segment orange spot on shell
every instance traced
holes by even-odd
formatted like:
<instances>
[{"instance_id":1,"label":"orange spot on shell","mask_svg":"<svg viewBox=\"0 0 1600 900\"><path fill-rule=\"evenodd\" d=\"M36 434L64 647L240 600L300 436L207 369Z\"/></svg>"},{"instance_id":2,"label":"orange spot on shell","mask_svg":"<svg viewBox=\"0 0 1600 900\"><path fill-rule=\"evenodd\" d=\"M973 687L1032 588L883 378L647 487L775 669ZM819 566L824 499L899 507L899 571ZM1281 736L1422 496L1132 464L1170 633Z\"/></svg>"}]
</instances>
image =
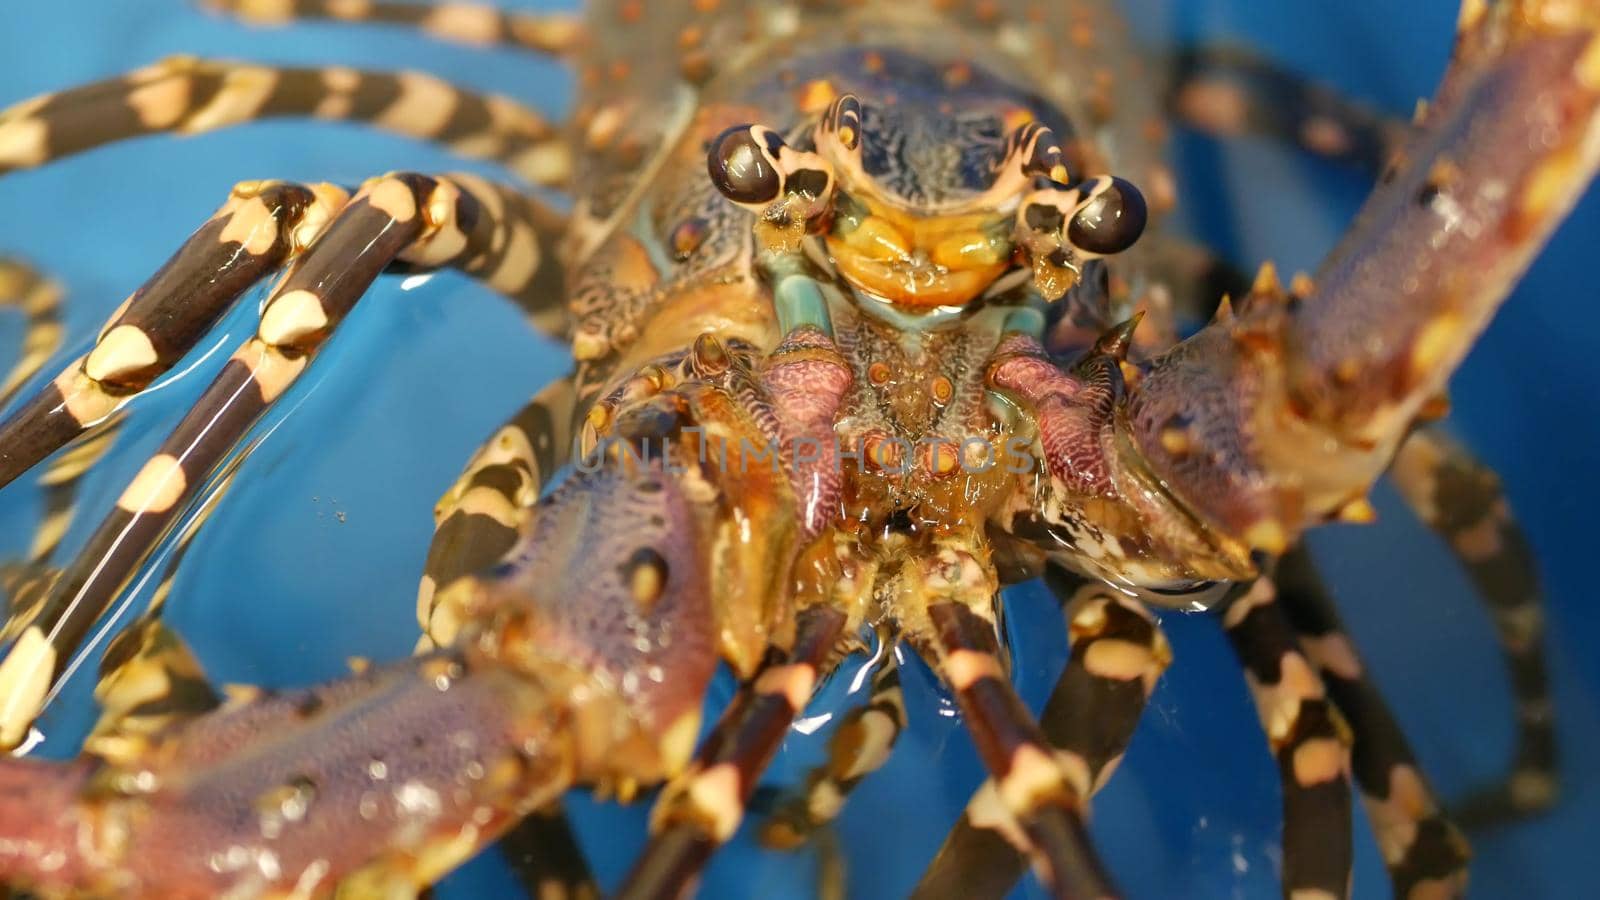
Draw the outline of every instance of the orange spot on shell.
<instances>
[{"instance_id":1,"label":"orange spot on shell","mask_svg":"<svg viewBox=\"0 0 1600 900\"><path fill-rule=\"evenodd\" d=\"M1025 107L1016 106L1008 109L1004 112L1002 119L1003 131L1010 132L1035 120L1036 116L1032 110Z\"/></svg>"},{"instance_id":2,"label":"orange spot on shell","mask_svg":"<svg viewBox=\"0 0 1600 900\"><path fill-rule=\"evenodd\" d=\"M825 110L838 96L838 92L830 81L823 79L817 79L808 82L800 87L796 94L796 105L803 113L816 114Z\"/></svg>"},{"instance_id":3,"label":"orange spot on shell","mask_svg":"<svg viewBox=\"0 0 1600 900\"><path fill-rule=\"evenodd\" d=\"M676 226L671 234L671 242L675 255L680 261L686 259L701 246L706 236L706 228L705 223L697 219L688 219Z\"/></svg>"},{"instance_id":4,"label":"orange spot on shell","mask_svg":"<svg viewBox=\"0 0 1600 900\"><path fill-rule=\"evenodd\" d=\"M711 56L705 50L696 50L684 56L680 63L680 72L685 79L694 84L701 84L708 80L712 72Z\"/></svg>"},{"instance_id":5,"label":"orange spot on shell","mask_svg":"<svg viewBox=\"0 0 1600 900\"><path fill-rule=\"evenodd\" d=\"M586 139L591 149L601 149L611 144L619 132L623 123L624 115L620 107L613 104L602 108L595 113L586 126Z\"/></svg>"}]
</instances>

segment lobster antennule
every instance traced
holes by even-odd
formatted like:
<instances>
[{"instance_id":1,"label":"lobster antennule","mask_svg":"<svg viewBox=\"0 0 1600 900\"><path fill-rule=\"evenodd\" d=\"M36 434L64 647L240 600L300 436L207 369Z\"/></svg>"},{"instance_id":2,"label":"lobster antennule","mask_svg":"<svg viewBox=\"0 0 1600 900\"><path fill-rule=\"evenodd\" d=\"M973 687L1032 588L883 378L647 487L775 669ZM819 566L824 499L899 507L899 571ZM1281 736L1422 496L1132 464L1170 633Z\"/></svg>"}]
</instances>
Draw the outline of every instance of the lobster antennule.
<instances>
[{"instance_id":1,"label":"lobster antennule","mask_svg":"<svg viewBox=\"0 0 1600 900\"><path fill-rule=\"evenodd\" d=\"M1600 164L1600 9L1588 6L1577 21L1536 14L1542 2L1527 0L1528 16L1485 19L1471 27L1503 29L1500 53L1484 59L1459 49L1422 134L1402 153L1402 162L1367 202L1350 234L1322 267L1309 296L1274 294L1239 304L1236 315L1213 323L1157 361L1130 398L1129 423L1143 461L1208 525L1272 555L1282 552L1299 532L1363 498L1428 400L1438 394L1545 239L1569 210Z\"/></svg>"}]
</instances>

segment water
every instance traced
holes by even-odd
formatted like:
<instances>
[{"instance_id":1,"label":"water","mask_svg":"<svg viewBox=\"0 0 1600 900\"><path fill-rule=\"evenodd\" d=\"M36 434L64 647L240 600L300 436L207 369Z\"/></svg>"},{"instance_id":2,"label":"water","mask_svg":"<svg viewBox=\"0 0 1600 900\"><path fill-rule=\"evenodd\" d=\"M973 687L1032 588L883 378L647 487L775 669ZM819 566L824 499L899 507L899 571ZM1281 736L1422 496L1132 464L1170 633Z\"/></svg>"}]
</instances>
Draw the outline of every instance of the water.
<instances>
[{"instance_id":1,"label":"water","mask_svg":"<svg viewBox=\"0 0 1600 900\"><path fill-rule=\"evenodd\" d=\"M184 564L168 610L217 681L289 685L337 677L348 657L399 658L414 643L414 586L431 529L430 507L478 441L563 365L563 349L526 333L507 306L463 279L446 274L404 290L391 278L371 294L279 411L255 433L263 441ZM1591 195L1556 239L1455 380L1455 428L1499 472L1513 505L1542 555L1565 770L1563 803L1548 817L1476 835L1475 896L1582 897L1590 835L1600 824L1599 616L1589 595L1592 523L1599 501L1594 354L1600 341L1586 254L1600 232L1600 199ZM278 123L189 140L139 141L0 180L0 247L55 271L68 285L68 346L49 370L79 352L114 306L242 179L268 177L349 182L393 168L489 171L412 143L351 127ZM1121 770L1097 802L1093 831L1131 897L1277 897L1277 784L1239 674L1211 619L1167 616L1176 656ZM1356 636L1437 785L1452 797L1497 771L1510 747L1509 702L1485 617L1448 556L1383 493L1378 526L1329 530L1314 541ZM392 31L324 25L261 32L200 14L177 0L135 4L61 0L50 4L10 4L0 15L0 99L11 101L183 52L280 62L419 67L561 113L569 82L557 67L513 54L448 48ZM1244 42L1400 115L1431 90L1449 47L1455 3L1423 1L1400 13L1383 0L1282 4L1242 0L1136 0L1136 27L1151 40L1226 38ZM1360 176L1257 141L1228 146L1182 137L1177 144L1191 229L1243 264L1274 257L1284 271L1313 267L1355 209L1365 187ZM969 743L925 671L912 664L905 673L914 727L888 766L858 791L839 824L855 897L898 896L917 875L981 776ZM86 480L86 506L103 510L221 363L215 352L169 386L138 402L118 452ZM763 853L742 840L711 867L706 896L812 896L814 857ZM1039 588L1013 590L1009 612L1022 691L1036 705L1048 693L1066 646L1052 604ZM604 880L615 880L643 840L643 812L577 801L580 832ZM78 677L44 718L45 752L62 753L90 719L89 678ZM0 555L22 552L40 499L29 484L0 493ZM449 879L444 897L493 896L514 886L492 854ZM1388 896L1380 859L1358 815L1357 896ZM246 304L205 347L228 346L249 332L256 305ZM817 756L818 742L796 738L773 771L793 774ZM837 710L848 679L836 679L812 715ZM20 331L12 317L0 322L0 346L13 348ZM66 539L69 553L95 523L84 515Z\"/></svg>"}]
</instances>

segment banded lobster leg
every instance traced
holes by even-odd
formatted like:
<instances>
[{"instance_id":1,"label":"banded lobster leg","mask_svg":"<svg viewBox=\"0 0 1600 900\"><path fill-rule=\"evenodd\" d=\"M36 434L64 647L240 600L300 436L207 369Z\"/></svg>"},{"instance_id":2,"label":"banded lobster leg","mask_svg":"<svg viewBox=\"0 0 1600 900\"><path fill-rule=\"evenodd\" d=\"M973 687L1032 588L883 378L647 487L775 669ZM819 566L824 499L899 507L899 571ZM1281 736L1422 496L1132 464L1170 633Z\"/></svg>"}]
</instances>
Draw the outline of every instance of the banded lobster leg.
<instances>
[{"instance_id":1,"label":"banded lobster leg","mask_svg":"<svg viewBox=\"0 0 1600 900\"><path fill-rule=\"evenodd\" d=\"M1180 121L1204 133L1219 137L1261 136L1280 140L1319 156L1353 165L1376 175L1412 133L1411 126L1283 68L1247 49L1223 46L1197 46L1180 51L1170 62L1167 103L1172 114Z\"/></svg>"},{"instance_id":2,"label":"banded lobster leg","mask_svg":"<svg viewBox=\"0 0 1600 900\"><path fill-rule=\"evenodd\" d=\"M441 40L477 47L500 45L560 56L570 55L585 37L581 22L571 14L522 12L496 9L493 5L468 2L423 3L391 1L353 5L335 0L201 0L204 7L262 25L281 25L296 20L326 19L349 23L379 23L410 27Z\"/></svg>"},{"instance_id":3,"label":"banded lobster leg","mask_svg":"<svg viewBox=\"0 0 1600 900\"><path fill-rule=\"evenodd\" d=\"M794 849L804 844L818 831L828 826L839 814L852 791L888 760L898 739L905 729L907 721L894 640L889 634L878 635L878 654L867 665L872 668L871 685L866 702L850 710L833 729L828 741L826 762L809 771L797 787L776 799L771 812L761 825L760 840L766 846L778 849Z\"/></svg>"},{"instance_id":4,"label":"banded lobster leg","mask_svg":"<svg viewBox=\"0 0 1600 900\"><path fill-rule=\"evenodd\" d=\"M4 408L61 346L61 285L15 259L0 259L0 309L15 307L25 318L21 355L0 384L0 408ZM0 567L0 586L15 598L21 581L33 576L29 569L41 569L53 555L70 522L78 478L104 453L112 435L109 428L79 444L71 461L63 458L40 479L45 487L45 514L40 521L23 565ZM0 427L0 445L10 445ZM5 465L6 452L0 452L0 466Z\"/></svg>"},{"instance_id":5,"label":"banded lobster leg","mask_svg":"<svg viewBox=\"0 0 1600 900\"><path fill-rule=\"evenodd\" d=\"M1535 253L1592 179L1600 154L1600 6L1540 0L1465 4L1457 53L1416 134L1305 294L1288 295L1268 280L1235 308L1235 315L1216 321L1155 362L1130 392L1128 435L1140 458L1191 514L1215 532L1240 542L1229 553L1238 565L1254 550L1279 555L1304 529L1363 499L1427 404L1435 397Z\"/></svg>"},{"instance_id":6,"label":"banded lobster leg","mask_svg":"<svg viewBox=\"0 0 1600 900\"><path fill-rule=\"evenodd\" d=\"M19 359L0 381L0 410L7 405L25 382L37 372L62 344L63 331L60 319L62 288L57 282L40 274L24 263L13 259L0 258L0 309L14 308L26 318Z\"/></svg>"},{"instance_id":7,"label":"banded lobster leg","mask_svg":"<svg viewBox=\"0 0 1600 900\"><path fill-rule=\"evenodd\" d=\"M1242 665L1278 769L1283 797L1283 896L1349 897L1353 861L1353 827L1350 783L1351 739L1349 727L1328 696L1324 684L1306 654L1277 597L1277 588L1270 577L1262 577L1227 606L1222 615L1223 626Z\"/></svg>"},{"instance_id":8,"label":"banded lobster leg","mask_svg":"<svg viewBox=\"0 0 1600 900\"><path fill-rule=\"evenodd\" d=\"M461 602L441 602L441 598L452 598L458 582L499 562L513 547L528 514L553 473L568 460L573 444L573 420L576 402L574 381L570 374L545 387L476 451L460 475L434 508L435 529L423 570L416 603L425 646L449 644L459 629L463 612Z\"/></svg>"},{"instance_id":9,"label":"banded lobster leg","mask_svg":"<svg viewBox=\"0 0 1600 900\"><path fill-rule=\"evenodd\" d=\"M1148 697L1172 656L1169 645L1149 613L1136 600L1052 566L1045 579L1063 607L1071 638L1069 661L1040 714L1039 727L1053 748L1084 760L1092 791L1097 792L1113 774L1141 717ZM1004 896L1026 870L1032 846L1000 802L993 779L979 788L911 895L924 900L943 897Z\"/></svg>"},{"instance_id":10,"label":"banded lobster leg","mask_svg":"<svg viewBox=\"0 0 1600 900\"><path fill-rule=\"evenodd\" d=\"M50 563L74 516L78 489L81 479L113 444L118 422L113 418L82 437L70 451L55 459L38 480L44 490L44 507L24 559L0 563L0 585L8 604L8 626L0 631L0 640L14 638L17 628L28 620L60 571ZM4 407L60 346L62 331L58 317L62 293L60 285L19 261L0 259L0 308L15 306L26 318L20 358L0 384L0 408ZM6 444L4 430L0 427L0 445ZM0 450L0 466L4 466L5 454Z\"/></svg>"},{"instance_id":11,"label":"banded lobster leg","mask_svg":"<svg viewBox=\"0 0 1600 900\"><path fill-rule=\"evenodd\" d=\"M1442 812L1402 732L1354 650L1303 543L1282 558L1274 574L1278 605L1297 634L1304 656L1316 667L1331 700L1350 724L1352 768L1391 880L1395 897L1464 895L1470 851L1460 832Z\"/></svg>"},{"instance_id":12,"label":"banded lobster leg","mask_svg":"<svg viewBox=\"0 0 1600 900\"><path fill-rule=\"evenodd\" d=\"M472 176L430 177L400 173L371 181L331 221L267 299L255 337L239 348L184 420L128 486L74 564L58 580L34 620L25 629L0 666L0 741L12 745L20 738L91 627L215 467L257 419L292 383L380 272L397 260L413 266L454 266L492 282L508 268L528 279L537 260L513 259L503 253L513 222L494 215L502 210L491 187Z\"/></svg>"},{"instance_id":13,"label":"banded lobster leg","mask_svg":"<svg viewBox=\"0 0 1600 900\"><path fill-rule=\"evenodd\" d=\"M44 509L35 527L26 558L0 563L0 588L7 600L5 625L0 628L0 642L14 639L34 616L63 570L55 564L54 555L77 513L79 488L83 477L103 458L113 445L121 420L112 419L93 429L67 450L52 460L38 479L44 488Z\"/></svg>"},{"instance_id":14,"label":"banded lobster leg","mask_svg":"<svg viewBox=\"0 0 1600 900\"><path fill-rule=\"evenodd\" d=\"M0 424L0 486L7 484L55 451L111 415L174 366L249 288L305 249L345 201L344 193L331 185L303 186L278 182L245 182L235 187L222 207L107 321L90 353L65 367L58 377Z\"/></svg>"},{"instance_id":15,"label":"banded lobster leg","mask_svg":"<svg viewBox=\"0 0 1600 900\"><path fill-rule=\"evenodd\" d=\"M224 695L209 683L199 663L182 639L160 620L182 562L200 530L226 494L246 453L232 458L177 537L162 576L144 613L110 640L100 661L95 696L102 713L84 746L100 756L131 758L144 749L148 739L187 719L210 711L220 705Z\"/></svg>"},{"instance_id":16,"label":"banded lobster leg","mask_svg":"<svg viewBox=\"0 0 1600 900\"><path fill-rule=\"evenodd\" d=\"M829 670L848 620L847 612L820 604L798 612L793 646L786 652L775 652L752 681L741 689L701 747L689 769L667 783L651 814L651 839L615 896L629 900L683 896L716 849L734 836L762 772L774 756L794 719L805 709L815 685Z\"/></svg>"},{"instance_id":17,"label":"banded lobster leg","mask_svg":"<svg viewBox=\"0 0 1600 900\"><path fill-rule=\"evenodd\" d=\"M0 112L0 174L28 168L124 139L160 133L195 134L262 119L292 117L359 122L421 140L438 142L464 156L495 161L533 184L562 185L569 176L570 162L557 128L534 111L504 96L479 94L417 71L361 71L344 67L294 68L242 62L173 57L121 76L26 100Z\"/></svg>"},{"instance_id":18,"label":"banded lobster leg","mask_svg":"<svg viewBox=\"0 0 1600 900\"><path fill-rule=\"evenodd\" d=\"M997 585L975 545L959 538L946 538L906 576L897 617L911 642L950 687L994 787L979 802L1012 822L1015 839L1031 848L1030 861L1041 882L1054 897L1116 897L1118 893L1092 845L1086 826L1087 799L1095 781L1089 759L1079 753L1053 747L1008 681L996 628Z\"/></svg>"},{"instance_id":19,"label":"banded lobster leg","mask_svg":"<svg viewBox=\"0 0 1600 900\"><path fill-rule=\"evenodd\" d=\"M1472 795L1455 812L1465 826L1522 815L1548 807L1556 800L1558 775L1556 735L1543 647L1544 611L1535 557L1506 500L1495 473L1435 426L1416 429L1401 448L1389 473L1404 500L1423 522L1447 541L1486 603L1505 657L1516 707L1517 737L1510 773L1504 784Z\"/></svg>"}]
</instances>

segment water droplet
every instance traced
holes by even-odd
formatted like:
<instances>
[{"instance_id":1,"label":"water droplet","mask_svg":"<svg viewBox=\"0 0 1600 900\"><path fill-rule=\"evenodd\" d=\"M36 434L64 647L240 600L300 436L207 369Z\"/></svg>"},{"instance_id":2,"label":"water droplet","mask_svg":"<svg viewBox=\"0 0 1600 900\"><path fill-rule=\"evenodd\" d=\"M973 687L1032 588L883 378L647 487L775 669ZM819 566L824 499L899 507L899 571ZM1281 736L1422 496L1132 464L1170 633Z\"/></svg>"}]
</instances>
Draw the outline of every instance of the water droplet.
<instances>
[{"instance_id":1,"label":"water droplet","mask_svg":"<svg viewBox=\"0 0 1600 900\"><path fill-rule=\"evenodd\" d=\"M268 790L258 797L256 804L262 836L272 840L281 835L286 825L302 821L308 813L310 805L316 794L315 782L307 776L297 776L287 784Z\"/></svg>"},{"instance_id":2,"label":"water droplet","mask_svg":"<svg viewBox=\"0 0 1600 900\"><path fill-rule=\"evenodd\" d=\"M418 781L408 781L395 791L394 796L401 814L407 817L429 819L436 818L442 811L441 800L437 792L428 786Z\"/></svg>"}]
</instances>

